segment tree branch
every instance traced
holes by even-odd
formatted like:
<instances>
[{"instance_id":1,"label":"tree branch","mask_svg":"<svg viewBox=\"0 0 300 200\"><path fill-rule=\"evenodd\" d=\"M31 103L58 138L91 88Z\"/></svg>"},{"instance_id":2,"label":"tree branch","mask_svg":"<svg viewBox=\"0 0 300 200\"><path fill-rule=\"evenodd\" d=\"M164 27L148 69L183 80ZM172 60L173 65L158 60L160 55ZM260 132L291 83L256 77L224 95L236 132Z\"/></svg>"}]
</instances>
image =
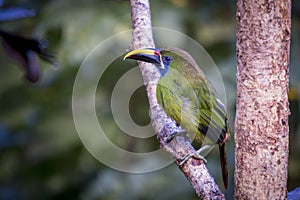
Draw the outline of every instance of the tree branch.
<instances>
[{"instance_id":1,"label":"tree branch","mask_svg":"<svg viewBox=\"0 0 300 200\"><path fill-rule=\"evenodd\" d=\"M181 170L190 182L195 190L199 198L204 199L224 199L224 195L220 191L218 187L209 173L203 161L192 157L185 163L181 167L179 164L186 156L195 152L195 150L192 146L189 139L187 137L177 136L170 142L166 140L173 133L181 130L176 125L165 113L159 106L156 97L156 88L159 78L159 74L155 67L151 64L143 62L139 62L139 65L147 92L150 108L152 124L162 148L163 148L168 152L176 159L176 163ZM131 0L132 23L133 27L133 40L131 45L131 49L147 48L155 46L153 40L151 20L150 5L149 0Z\"/></svg>"}]
</instances>

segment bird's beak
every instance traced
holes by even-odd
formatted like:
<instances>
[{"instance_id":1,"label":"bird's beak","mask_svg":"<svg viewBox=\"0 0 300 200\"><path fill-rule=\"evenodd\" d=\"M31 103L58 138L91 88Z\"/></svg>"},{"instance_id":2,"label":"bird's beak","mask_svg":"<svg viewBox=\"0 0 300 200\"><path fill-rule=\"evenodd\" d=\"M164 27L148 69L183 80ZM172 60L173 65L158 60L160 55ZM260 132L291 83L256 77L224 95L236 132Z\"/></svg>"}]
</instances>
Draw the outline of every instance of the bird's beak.
<instances>
[{"instance_id":1,"label":"bird's beak","mask_svg":"<svg viewBox=\"0 0 300 200\"><path fill-rule=\"evenodd\" d=\"M161 57L160 50L152 48L149 48L145 49L140 49L134 50L129 52L125 55L124 60L127 59L132 59L146 62L150 63L157 64L161 65L162 61Z\"/></svg>"}]
</instances>

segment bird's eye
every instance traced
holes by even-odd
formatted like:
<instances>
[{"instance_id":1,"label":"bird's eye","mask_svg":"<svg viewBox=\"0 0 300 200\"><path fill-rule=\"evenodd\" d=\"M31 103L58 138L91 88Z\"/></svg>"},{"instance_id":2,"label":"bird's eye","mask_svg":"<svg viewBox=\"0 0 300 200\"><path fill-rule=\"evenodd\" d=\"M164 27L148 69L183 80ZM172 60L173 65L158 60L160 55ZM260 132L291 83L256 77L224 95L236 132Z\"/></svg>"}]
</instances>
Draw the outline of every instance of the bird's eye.
<instances>
[{"instance_id":1,"label":"bird's eye","mask_svg":"<svg viewBox=\"0 0 300 200\"><path fill-rule=\"evenodd\" d=\"M169 65L172 60L172 57L168 56L163 56L163 62L165 65Z\"/></svg>"}]
</instances>

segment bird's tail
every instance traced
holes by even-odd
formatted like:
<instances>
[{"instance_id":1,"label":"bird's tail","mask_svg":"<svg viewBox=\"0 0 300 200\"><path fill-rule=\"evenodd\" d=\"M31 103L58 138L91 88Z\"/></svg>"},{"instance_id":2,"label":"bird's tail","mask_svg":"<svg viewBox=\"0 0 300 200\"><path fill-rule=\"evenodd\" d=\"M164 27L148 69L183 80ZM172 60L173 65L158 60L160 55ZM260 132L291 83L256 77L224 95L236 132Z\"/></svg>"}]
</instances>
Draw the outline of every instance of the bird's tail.
<instances>
[{"instance_id":1,"label":"bird's tail","mask_svg":"<svg viewBox=\"0 0 300 200\"><path fill-rule=\"evenodd\" d=\"M228 175L227 162L225 148L225 143L221 144L219 144L220 160L221 167L222 173L223 182L225 189L227 189L228 183Z\"/></svg>"}]
</instances>

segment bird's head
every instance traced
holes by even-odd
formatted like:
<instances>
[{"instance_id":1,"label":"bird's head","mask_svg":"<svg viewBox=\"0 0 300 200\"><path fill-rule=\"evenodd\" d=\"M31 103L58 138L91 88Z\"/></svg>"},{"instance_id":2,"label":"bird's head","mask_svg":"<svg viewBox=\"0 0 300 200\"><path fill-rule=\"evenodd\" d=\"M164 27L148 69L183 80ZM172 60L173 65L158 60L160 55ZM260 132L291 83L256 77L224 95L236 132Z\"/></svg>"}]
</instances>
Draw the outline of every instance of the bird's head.
<instances>
[{"instance_id":1,"label":"bird's head","mask_svg":"<svg viewBox=\"0 0 300 200\"><path fill-rule=\"evenodd\" d=\"M146 48L144 49L140 49L134 50L129 52L125 55L124 60L127 59L132 59L146 62L154 64L158 69L163 77L168 70L172 63L174 59L172 55L168 53L168 52L161 49L150 48Z\"/></svg>"}]
</instances>

